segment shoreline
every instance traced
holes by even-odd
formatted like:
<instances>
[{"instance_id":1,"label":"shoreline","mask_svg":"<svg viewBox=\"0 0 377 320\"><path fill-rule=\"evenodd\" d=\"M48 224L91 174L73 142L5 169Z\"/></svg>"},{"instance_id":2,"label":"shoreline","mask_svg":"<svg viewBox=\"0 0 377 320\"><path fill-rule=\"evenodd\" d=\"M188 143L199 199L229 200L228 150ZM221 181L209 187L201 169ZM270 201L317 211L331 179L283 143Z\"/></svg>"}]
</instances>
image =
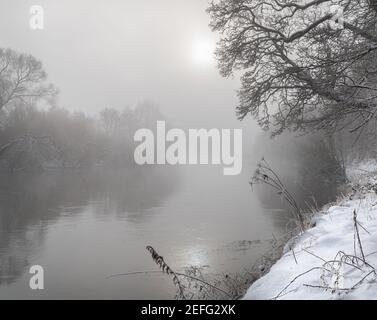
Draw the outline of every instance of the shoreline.
<instances>
[{"instance_id":1,"label":"shoreline","mask_svg":"<svg viewBox=\"0 0 377 320\"><path fill-rule=\"evenodd\" d=\"M274 261L270 269L252 283L242 299L248 300L271 299L296 299L300 300L311 299L377 299L377 279L375 267L377 262L377 162L369 161L350 167L347 173L350 180L352 192L341 196L333 203L326 204L312 217L311 224L314 226L293 237L285 243L281 257Z\"/></svg>"}]
</instances>

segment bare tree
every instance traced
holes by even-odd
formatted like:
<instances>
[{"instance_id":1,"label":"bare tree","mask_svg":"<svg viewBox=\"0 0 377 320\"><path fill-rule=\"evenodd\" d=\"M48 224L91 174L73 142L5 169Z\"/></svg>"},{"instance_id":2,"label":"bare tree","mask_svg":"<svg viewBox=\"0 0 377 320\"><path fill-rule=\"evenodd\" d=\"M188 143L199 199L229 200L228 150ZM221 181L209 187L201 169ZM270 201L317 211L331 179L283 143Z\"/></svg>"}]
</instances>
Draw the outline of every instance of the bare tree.
<instances>
[{"instance_id":1,"label":"bare tree","mask_svg":"<svg viewBox=\"0 0 377 320\"><path fill-rule=\"evenodd\" d=\"M29 99L34 101L42 97L54 95L56 91L52 85L46 84L47 73L43 70L41 62L37 60L31 55L20 54L13 50L9 49L0 49L0 111L17 100L25 100Z\"/></svg>"},{"instance_id":2,"label":"bare tree","mask_svg":"<svg viewBox=\"0 0 377 320\"><path fill-rule=\"evenodd\" d=\"M274 134L278 134L286 129L299 130L334 130L346 127L355 132L371 121L376 119L377 103L377 64L377 34L376 30L377 12L377 0L215 0L209 6L208 11L211 17L211 26L214 31L219 31L222 36L218 44L217 55L222 76L232 76L236 70L242 70L242 86L239 93L238 117L242 119L249 114L256 118L261 126L267 129L272 129Z\"/></svg>"},{"instance_id":3,"label":"bare tree","mask_svg":"<svg viewBox=\"0 0 377 320\"><path fill-rule=\"evenodd\" d=\"M110 108L106 108L101 111L100 112L100 119L103 125L104 129L107 134L112 134L116 128L119 124L120 120L120 115L118 111L118 110Z\"/></svg>"}]
</instances>

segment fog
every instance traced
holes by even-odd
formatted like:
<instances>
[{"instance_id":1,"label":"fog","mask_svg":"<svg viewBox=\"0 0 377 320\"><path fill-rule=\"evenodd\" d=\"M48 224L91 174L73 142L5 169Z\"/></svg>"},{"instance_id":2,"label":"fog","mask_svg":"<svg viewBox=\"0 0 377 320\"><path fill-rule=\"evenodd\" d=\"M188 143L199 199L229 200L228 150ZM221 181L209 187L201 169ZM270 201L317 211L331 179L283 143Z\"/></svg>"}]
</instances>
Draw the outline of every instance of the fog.
<instances>
[{"instance_id":1,"label":"fog","mask_svg":"<svg viewBox=\"0 0 377 320\"><path fill-rule=\"evenodd\" d=\"M237 90L240 86L239 75L226 79L220 76L213 53L218 36L208 28L207 1L167 0L111 0L41 0L37 3L44 8L44 30L32 30L29 26L29 10L35 1L1 0L0 5L0 48L10 48L18 52L30 54L42 62L49 81L59 89L56 105L69 110L84 112L89 118L56 110L45 111L27 110L19 116L16 111L23 106L15 105L4 116L4 127L0 126L0 147L26 133L42 136L50 134L60 143L59 160L53 159L55 150L44 150L33 136L28 136L0 159L0 234L0 298L170 298L173 290L161 277L148 282L138 278L113 282L105 278L111 273L144 270L154 266L145 249L145 245L154 245L179 270L190 265L207 267L212 272L237 272L255 262L273 234L279 235L286 231L287 209L276 195L269 193L260 199L252 192L248 183L258 159L267 152L272 164L292 189L300 189L292 178L300 174L294 162L302 156L295 150L284 147L292 137L270 143L268 134L263 135L255 120L247 119L241 122L236 118ZM155 123L160 114L172 128L241 128L243 132L243 169L240 175L224 177L221 166L173 167L141 167L133 163L133 131L147 118ZM148 108L133 109L135 113L122 118L118 130L108 131L92 120L106 107L122 111L126 107L134 107L144 101L159 108L150 119ZM38 263L45 267L50 286L36 294L25 288L28 281L27 267ZM33 143L37 151L21 154L17 148L24 149ZM312 161L309 156L301 165L307 167ZM248 245L239 249L239 243ZM309 194L299 194L300 199Z\"/></svg>"},{"instance_id":2,"label":"fog","mask_svg":"<svg viewBox=\"0 0 377 320\"><path fill-rule=\"evenodd\" d=\"M220 76L214 58L202 60L197 51L214 49L218 37L208 28L209 18L205 11L208 2L203 0L193 1L174 0L158 1L143 0L139 1L122 0L78 1L69 0L65 1L49 0L37 2L44 8L45 18L44 30L31 30L29 26L29 10L34 1L16 1L6 0L0 2L0 46L13 48L18 51L32 54L42 61L51 81L60 89L58 104L71 110L80 110L93 114L106 107L121 109L146 99L158 105L161 111L178 127L222 127L226 128L241 127L247 130L251 136L255 129L252 121L238 122L234 112L237 101L235 90L239 87L239 79L225 79Z\"/></svg>"}]
</instances>

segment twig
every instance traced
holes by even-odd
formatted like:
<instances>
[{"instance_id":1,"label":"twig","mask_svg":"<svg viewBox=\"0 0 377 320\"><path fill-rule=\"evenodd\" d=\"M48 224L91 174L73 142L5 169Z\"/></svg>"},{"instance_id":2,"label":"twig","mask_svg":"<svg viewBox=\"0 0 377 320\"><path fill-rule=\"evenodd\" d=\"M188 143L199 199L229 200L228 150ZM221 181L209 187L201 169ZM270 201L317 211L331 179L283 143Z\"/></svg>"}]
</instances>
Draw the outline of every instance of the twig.
<instances>
[{"instance_id":1,"label":"twig","mask_svg":"<svg viewBox=\"0 0 377 320\"><path fill-rule=\"evenodd\" d=\"M356 288L356 287L362 283L369 275L373 273L376 274L376 272L377 271L373 270L371 271L366 275L351 288L352 289Z\"/></svg>"},{"instance_id":2,"label":"twig","mask_svg":"<svg viewBox=\"0 0 377 320\"><path fill-rule=\"evenodd\" d=\"M315 270L323 270L323 267L314 267L298 275L294 278L280 291L278 295L277 295L272 299L274 300L278 299L285 290L299 278L305 275L306 274L311 272Z\"/></svg>"},{"instance_id":3,"label":"twig","mask_svg":"<svg viewBox=\"0 0 377 320\"><path fill-rule=\"evenodd\" d=\"M296 264L298 264L298 262L296 258L295 251L294 253L294 249L292 246L292 250L291 248L293 255L294 259Z\"/></svg>"},{"instance_id":4,"label":"twig","mask_svg":"<svg viewBox=\"0 0 377 320\"><path fill-rule=\"evenodd\" d=\"M357 216L356 209L354 209L353 214L354 227L355 233L356 236L358 241L360 252L361 252L362 258L365 264L365 256L363 250L362 245L358 228ZM356 251L355 254L356 256Z\"/></svg>"},{"instance_id":5,"label":"twig","mask_svg":"<svg viewBox=\"0 0 377 320\"><path fill-rule=\"evenodd\" d=\"M188 278L202 283L208 286L225 294L229 297L233 299L233 297L227 292L199 278L182 273L178 272L175 272L176 275ZM123 273L113 274L106 277L107 279L110 278L121 276L135 275L140 274L159 273L166 273L163 271L158 270L155 270L151 271L140 271Z\"/></svg>"},{"instance_id":6,"label":"twig","mask_svg":"<svg viewBox=\"0 0 377 320\"><path fill-rule=\"evenodd\" d=\"M349 291L352 289L348 288L337 288L324 286L318 285L303 284L303 286L314 288L318 288L327 290L338 291L336 290L345 291Z\"/></svg>"}]
</instances>

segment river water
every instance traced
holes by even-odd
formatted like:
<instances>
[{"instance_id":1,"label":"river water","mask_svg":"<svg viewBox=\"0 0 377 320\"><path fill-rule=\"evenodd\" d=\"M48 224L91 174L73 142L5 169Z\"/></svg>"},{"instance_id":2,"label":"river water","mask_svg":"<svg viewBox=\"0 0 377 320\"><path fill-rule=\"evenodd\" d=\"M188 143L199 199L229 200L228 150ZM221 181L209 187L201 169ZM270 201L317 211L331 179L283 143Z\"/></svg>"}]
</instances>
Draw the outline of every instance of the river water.
<instances>
[{"instance_id":1,"label":"river water","mask_svg":"<svg viewBox=\"0 0 377 320\"><path fill-rule=\"evenodd\" d=\"M204 267L210 273L226 272L235 273L251 266L266 248L262 243L240 248L238 244L243 240L265 240L284 232L285 219L279 210L265 209L248 184L250 174L245 170L239 176L223 176L221 167L198 166L194 168L157 169L151 168L109 172L48 172L34 176L23 174L2 179L0 202L0 299L20 298L35 299L162 299L174 297L174 287L166 276L156 273L106 278L112 274L129 272L159 270L144 247L151 244L174 270L179 271L191 265ZM29 269L31 265L41 265L44 269L44 290L30 290L29 285Z\"/></svg>"}]
</instances>

